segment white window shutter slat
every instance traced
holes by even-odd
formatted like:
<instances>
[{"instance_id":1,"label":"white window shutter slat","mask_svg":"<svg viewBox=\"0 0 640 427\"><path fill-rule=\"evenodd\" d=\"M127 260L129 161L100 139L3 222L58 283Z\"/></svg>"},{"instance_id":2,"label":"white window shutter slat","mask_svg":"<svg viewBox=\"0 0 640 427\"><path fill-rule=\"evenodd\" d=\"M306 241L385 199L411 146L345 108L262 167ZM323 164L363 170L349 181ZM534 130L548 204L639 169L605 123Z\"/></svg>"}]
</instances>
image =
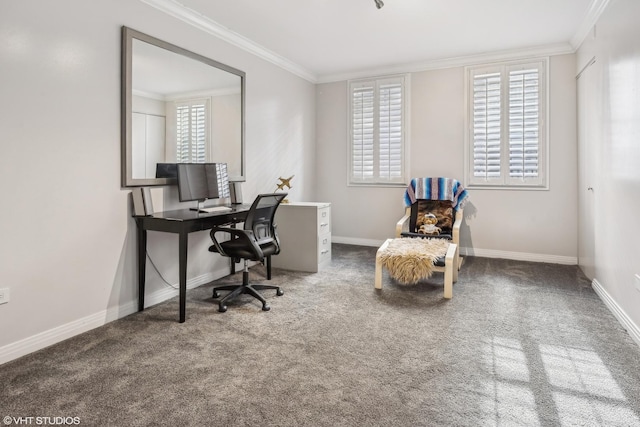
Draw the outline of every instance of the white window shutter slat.
<instances>
[{"instance_id":1,"label":"white window shutter slat","mask_svg":"<svg viewBox=\"0 0 640 427\"><path fill-rule=\"evenodd\" d=\"M509 178L521 180L538 177L539 133L539 72L537 68L511 71L509 76Z\"/></svg>"},{"instance_id":2,"label":"white window shutter slat","mask_svg":"<svg viewBox=\"0 0 640 427\"><path fill-rule=\"evenodd\" d=\"M476 74L473 79L473 176L477 178L488 179L499 177L501 172L500 155L501 125L501 78L500 73Z\"/></svg>"},{"instance_id":3,"label":"white window shutter slat","mask_svg":"<svg viewBox=\"0 0 640 427\"><path fill-rule=\"evenodd\" d=\"M374 90L373 86L367 86L356 89L352 95L352 116L353 120L352 129L352 171L354 178L362 180L373 176L373 148L374 126Z\"/></svg>"},{"instance_id":4,"label":"white window shutter slat","mask_svg":"<svg viewBox=\"0 0 640 427\"><path fill-rule=\"evenodd\" d=\"M379 147L379 177L385 180L391 180L402 177L402 166L401 162L402 146L402 83L381 84L379 90Z\"/></svg>"}]
</instances>

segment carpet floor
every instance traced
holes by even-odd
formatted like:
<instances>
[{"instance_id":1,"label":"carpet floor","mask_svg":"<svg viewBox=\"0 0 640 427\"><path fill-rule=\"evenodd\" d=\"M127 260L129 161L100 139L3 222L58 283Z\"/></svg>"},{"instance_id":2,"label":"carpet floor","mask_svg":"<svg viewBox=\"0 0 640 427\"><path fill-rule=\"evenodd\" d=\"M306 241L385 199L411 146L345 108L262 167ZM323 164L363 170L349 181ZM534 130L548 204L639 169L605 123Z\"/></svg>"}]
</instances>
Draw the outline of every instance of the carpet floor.
<instances>
[{"instance_id":1,"label":"carpet floor","mask_svg":"<svg viewBox=\"0 0 640 427\"><path fill-rule=\"evenodd\" d=\"M259 302L246 295L220 314L210 292L213 285L241 281L240 273L188 291L186 323L178 323L178 302L175 298L0 366L0 415L6 425L37 424L71 423L93 426L640 426L640 349L604 305L577 267L474 257L466 258L451 300L443 300L442 273L414 285L399 285L384 273L382 291L373 289L376 248L334 244L332 265L315 274L274 269L272 283L283 286L284 296L264 291L272 310L264 313ZM265 281L263 265L251 268L251 282Z\"/></svg>"}]
</instances>

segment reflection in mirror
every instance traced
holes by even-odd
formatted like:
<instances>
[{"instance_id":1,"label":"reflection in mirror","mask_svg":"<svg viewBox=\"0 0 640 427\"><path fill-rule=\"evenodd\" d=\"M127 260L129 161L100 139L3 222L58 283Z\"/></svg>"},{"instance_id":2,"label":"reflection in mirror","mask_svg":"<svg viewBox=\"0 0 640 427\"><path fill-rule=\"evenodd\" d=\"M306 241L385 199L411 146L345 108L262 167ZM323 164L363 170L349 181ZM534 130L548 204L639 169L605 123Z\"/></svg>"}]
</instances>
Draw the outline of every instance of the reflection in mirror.
<instances>
[{"instance_id":1,"label":"reflection in mirror","mask_svg":"<svg viewBox=\"0 0 640 427\"><path fill-rule=\"evenodd\" d=\"M244 73L240 71L123 26L123 186L148 185L162 185L175 183L175 167L171 167L173 163L227 163L230 179L234 181L244 181Z\"/></svg>"}]
</instances>

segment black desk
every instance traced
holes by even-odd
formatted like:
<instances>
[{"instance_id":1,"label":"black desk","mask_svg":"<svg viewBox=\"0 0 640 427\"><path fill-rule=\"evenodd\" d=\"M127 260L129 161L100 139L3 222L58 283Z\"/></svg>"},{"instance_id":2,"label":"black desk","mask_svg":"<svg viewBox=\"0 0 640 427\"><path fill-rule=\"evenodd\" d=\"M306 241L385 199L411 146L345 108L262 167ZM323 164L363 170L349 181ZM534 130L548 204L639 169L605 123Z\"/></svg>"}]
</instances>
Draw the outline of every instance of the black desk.
<instances>
[{"instance_id":1,"label":"black desk","mask_svg":"<svg viewBox=\"0 0 640 427\"><path fill-rule=\"evenodd\" d=\"M144 311L144 305L146 270L147 230L159 231L179 234L179 291L180 307L179 320L181 324L185 321L186 305L187 259L188 234L192 232L210 229L214 226L230 223L243 222L251 205L247 204L229 205L233 209L229 211L206 213L200 213L187 209L159 212L149 216L135 216L137 227L139 298L138 305L139 311Z\"/></svg>"}]
</instances>

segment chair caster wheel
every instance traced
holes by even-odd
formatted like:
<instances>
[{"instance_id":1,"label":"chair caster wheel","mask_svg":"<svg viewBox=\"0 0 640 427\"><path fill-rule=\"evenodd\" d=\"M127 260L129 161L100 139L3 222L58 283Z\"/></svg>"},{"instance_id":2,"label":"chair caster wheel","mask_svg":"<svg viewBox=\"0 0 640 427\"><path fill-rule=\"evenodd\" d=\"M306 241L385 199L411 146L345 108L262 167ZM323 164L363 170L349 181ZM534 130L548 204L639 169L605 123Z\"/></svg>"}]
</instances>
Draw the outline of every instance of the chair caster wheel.
<instances>
[{"instance_id":1,"label":"chair caster wheel","mask_svg":"<svg viewBox=\"0 0 640 427\"><path fill-rule=\"evenodd\" d=\"M284 293L284 291L280 288L278 288L276 294L278 296L282 296Z\"/></svg>"},{"instance_id":2,"label":"chair caster wheel","mask_svg":"<svg viewBox=\"0 0 640 427\"><path fill-rule=\"evenodd\" d=\"M221 295L215 290L214 290L212 295L212 299L213 297L214 299L219 297Z\"/></svg>"},{"instance_id":3,"label":"chair caster wheel","mask_svg":"<svg viewBox=\"0 0 640 427\"><path fill-rule=\"evenodd\" d=\"M269 305L265 304L262 306L262 310L265 311L269 311L271 307Z\"/></svg>"},{"instance_id":4,"label":"chair caster wheel","mask_svg":"<svg viewBox=\"0 0 640 427\"><path fill-rule=\"evenodd\" d=\"M227 306L225 305L219 305L219 309L218 311L223 313L227 311Z\"/></svg>"}]
</instances>

